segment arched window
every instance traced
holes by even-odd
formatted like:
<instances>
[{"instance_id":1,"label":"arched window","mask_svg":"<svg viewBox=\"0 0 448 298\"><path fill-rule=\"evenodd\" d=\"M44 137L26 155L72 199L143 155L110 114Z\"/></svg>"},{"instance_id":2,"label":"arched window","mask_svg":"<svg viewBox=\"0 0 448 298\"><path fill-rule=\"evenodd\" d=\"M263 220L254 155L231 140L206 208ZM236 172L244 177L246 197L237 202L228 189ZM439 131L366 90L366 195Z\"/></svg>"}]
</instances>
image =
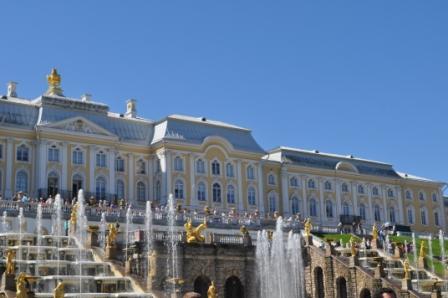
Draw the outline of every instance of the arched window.
<instances>
[{"instance_id":1,"label":"arched window","mask_svg":"<svg viewBox=\"0 0 448 298\"><path fill-rule=\"evenodd\" d=\"M83 152L80 148L76 148L72 153L72 160L73 164L78 165L82 165L84 160L83 157Z\"/></svg>"},{"instance_id":2,"label":"arched window","mask_svg":"<svg viewBox=\"0 0 448 298\"><path fill-rule=\"evenodd\" d=\"M235 190L233 185L228 185L227 188L227 202L230 204L235 204Z\"/></svg>"},{"instance_id":3,"label":"arched window","mask_svg":"<svg viewBox=\"0 0 448 298\"><path fill-rule=\"evenodd\" d=\"M249 187L248 190L248 204L251 205L256 205L256 195L255 188L253 187Z\"/></svg>"},{"instance_id":4,"label":"arched window","mask_svg":"<svg viewBox=\"0 0 448 298\"><path fill-rule=\"evenodd\" d=\"M176 180L175 184L174 195L176 199L184 199L184 184L182 180Z\"/></svg>"},{"instance_id":5,"label":"arched window","mask_svg":"<svg viewBox=\"0 0 448 298\"><path fill-rule=\"evenodd\" d=\"M439 226L439 215L438 211L435 211L434 214L434 222L436 226Z\"/></svg>"},{"instance_id":6,"label":"arched window","mask_svg":"<svg viewBox=\"0 0 448 298\"><path fill-rule=\"evenodd\" d=\"M394 191L393 190L389 188L387 192L389 198L390 196L390 198L394 197Z\"/></svg>"},{"instance_id":7,"label":"arched window","mask_svg":"<svg viewBox=\"0 0 448 298\"><path fill-rule=\"evenodd\" d=\"M146 174L146 165L145 160L144 162L141 158L137 163L137 173L140 174ZM124 164L123 167L124 169Z\"/></svg>"},{"instance_id":8,"label":"arched window","mask_svg":"<svg viewBox=\"0 0 448 298\"><path fill-rule=\"evenodd\" d=\"M326 217L329 218L333 218L333 204L331 200L327 200L326 203Z\"/></svg>"},{"instance_id":9,"label":"arched window","mask_svg":"<svg viewBox=\"0 0 448 298\"><path fill-rule=\"evenodd\" d=\"M155 192L155 196L157 201L160 201L161 197L161 185L160 181L157 181L156 183Z\"/></svg>"},{"instance_id":10,"label":"arched window","mask_svg":"<svg viewBox=\"0 0 448 298\"><path fill-rule=\"evenodd\" d=\"M379 206L377 205L375 205L374 208L374 217L375 221L381 221L381 211Z\"/></svg>"},{"instance_id":11,"label":"arched window","mask_svg":"<svg viewBox=\"0 0 448 298\"><path fill-rule=\"evenodd\" d=\"M116 185L116 195L118 199L124 199L125 195L125 186L123 181L121 180L117 180Z\"/></svg>"},{"instance_id":12,"label":"arched window","mask_svg":"<svg viewBox=\"0 0 448 298\"><path fill-rule=\"evenodd\" d=\"M227 163L226 166L226 176L229 177L229 178L234 177L234 168L232 164L231 163Z\"/></svg>"},{"instance_id":13,"label":"arched window","mask_svg":"<svg viewBox=\"0 0 448 298\"><path fill-rule=\"evenodd\" d=\"M247 168L247 179L251 180L255 179L254 170L253 166L249 165Z\"/></svg>"},{"instance_id":14,"label":"arched window","mask_svg":"<svg viewBox=\"0 0 448 298\"><path fill-rule=\"evenodd\" d=\"M276 184L275 180L275 176L273 174L269 174L268 179L268 184L270 185L274 185Z\"/></svg>"},{"instance_id":15,"label":"arched window","mask_svg":"<svg viewBox=\"0 0 448 298\"><path fill-rule=\"evenodd\" d=\"M421 224L423 225L427 225L427 214L426 209L422 208L420 211L421 217Z\"/></svg>"},{"instance_id":16,"label":"arched window","mask_svg":"<svg viewBox=\"0 0 448 298\"><path fill-rule=\"evenodd\" d=\"M99 167L105 168L106 166L106 155L103 151L99 151L96 155L96 166Z\"/></svg>"},{"instance_id":17,"label":"arched window","mask_svg":"<svg viewBox=\"0 0 448 298\"><path fill-rule=\"evenodd\" d=\"M296 214L300 212L299 201L297 197L293 197L291 200L291 210L292 214Z\"/></svg>"},{"instance_id":18,"label":"arched window","mask_svg":"<svg viewBox=\"0 0 448 298\"><path fill-rule=\"evenodd\" d=\"M140 201L146 201L146 185L142 182L141 181L137 183L137 200Z\"/></svg>"},{"instance_id":19,"label":"arched window","mask_svg":"<svg viewBox=\"0 0 448 298\"><path fill-rule=\"evenodd\" d=\"M407 190L405 194L406 199L407 199L411 200L412 198L412 196L411 191Z\"/></svg>"},{"instance_id":20,"label":"arched window","mask_svg":"<svg viewBox=\"0 0 448 298\"><path fill-rule=\"evenodd\" d=\"M196 172L200 174L204 174L205 172L205 164L203 160L202 159L198 159L196 162Z\"/></svg>"},{"instance_id":21,"label":"arched window","mask_svg":"<svg viewBox=\"0 0 448 298\"><path fill-rule=\"evenodd\" d=\"M212 193L213 191L212 199L213 197L213 202L221 202L221 187L219 183L214 183L212 187Z\"/></svg>"},{"instance_id":22,"label":"arched window","mask_svg":"<svg viewBox=\"0 0 448 298\"><path fill-rule=\"evenodd\" d=\"M124 159L119 156L118 156L115 161L115 168L116 172L124 172L125 170Z\"/></svg>"},{"instance_id":23,"label":"arched window","mask_svg":"<svg viewBox=\"0 0 448 298\"><path fill-rule=\"evenodd\" d=\"M59 149L54 145L52 145L48 150L48 161L53 162L59 162Z\"/></svg>"},{"instance_id":24,"label":"arched window","mask_svg":"<svg viewBox=\"0 0 448 298\"><path fill-rule=\"evenodd\" d=\"M290 180L290 186L293 187L298 187L298 179L296 177L292 177Z\"/></svg>"},{"instance_id":25,"label":"arched window","mask_svg":"<svg viewBox=\"0 0 448 298\"><path fill-rule=\"evenodd\" d=\"M325 190L331 190L332 188L331 182L327 181L325 181L324 186Z\"/></svg>"},{"instance_id":26,"label":"arched window","mask_svg":"<svg viewBox=\"0 0 448 298\"><path fill-rule=\"evenodd\" d=\"M269 196L269 212L273 213L274 212L277 210L276 205L276 195L273 193L272 192Z\"/></svg>"},{"instance_id":27,"label":"arched window","mask_svg":"<svg viewBox=\"0 0 448 298\"><path fill-rule=\"evenodd\" d=\"M24 171L22 170L17 173L16 180L16 192L22 191L26 193L27 191L28 193L28 174Z\"/></svg>"},{"instance_id":28,"label":"arched window","mask_svg":"<svg viewBox=\"0 0 448 298\"><path fill-rule=\"evenodd\" d=\"M308 188L313 189L315 188L315 181L313 179L309 179L308 182Z\"/></svg>"},{"instance_id":29,"label":"arched window","mask_svg":"<svg viewBox=\"0 0 448 298\"><path fill-rule=\"evenodd\" d=\"M216 160L215 159L212 163L212 175L220 175L220 163Z\"/></svg>"},{"instance_id":30,"label":"arched window","mask_svg":"<svg viewBox=\"0 0 448 298\"><path fill-rule=\"evenodd\" d=\"M424 201L425 200L425 196L423 192L419 192L419 200Z\"/></svg>"},{"instance_id":31,"label":"arched window","mask_svg":"<svg viewBox=\"0 0 448 298\"><path fill-rule=\"evenodd\" d=\"M99 200L105 200L106 198L106 180L102 177L98 177L96 180L96 199Z\"/></svg>"},{"instance_id":32,"label":"arched window","mask_svg":"<svg viewBox=\"0 0 448 298\"><path fill-rule=\"evenodd\" d=\"M176 158L175 156L174 163L174 170L177 171L183 171L183 159L181 157L177 156Z\"/></svg>"},{"instance_id":33,"label":"arched window","mask_svg":"<svg viewBox=\"0 0 448 298\"><path fill-rule=\"evenodd\" d=\"M348 203L344 202L342 206L343 208L342 207L343 211L343 215L349 215L350 213L350 209Z\"/></svg>"},{"instance_id":34,"label":"arched window","mask_svg":"<svg viewBox=\"0 0 448 298\"><path fill-rule=\"evenodd\" d=\"M390 222L395 223L395 211L394 207L390 207L389 210L389 218Z\"/></svg>"},{"instance_id":35,"label":"arched window","mask_svg":"<svg viewBox=\"0 0 448 298\"><path fill-rule=\"evenodd\" d=\"M316 201L313 197L309 202L309 210L310 216L316 217L317 215L317 210Z\"/></svg>"},{"instance_id":36,"label":"arched window","mask_svg":"<svg viewBox=\"0 0 448 298\"><path fill-rule=\"evenodd\" d=\"M374 196L378 196L379 194L378 186L377 188L376 186L372 188L372 195Z\"/></svg>"},{"instance_id":37,"label":"arched window","mask_svg":"<svg viewBox=\"0 0 448 298\"><path fill-rule=\"evenodd\" d=\"M344 182L341 186L342 193L343 192L348 192L348 185L345 183Z\"/></svg>"},{"instance_id":38,"label":"arched window","mask_svg":"<svg viewBox=\"0 0 448 298\"><path fill-rule=\"evenodd\" d=\"M21 161L28 162L29 160L29 148L23 144L17 148L16 157L17 161Z\"/></svg>"},{"instance_id":39,"label":"arched window","mask_svg":"<svg viewBox=\"0 0 448 298\"><path fill-rule=\"evenodd\" d=\"M366 209L365 205L361 203L359 207L359 216L360 216L362 220L366 220Z\"/></svg>"},{"instance_id":40,"label":"arched window","mask_svg":"<svg viewBox=\"0 0 448 298\"><path fill-rule=\"evenodd\" d=\"M408 224L414 224L414 212L412 208L410 206L407 210L407 214Z\"/></svg>"},{"instance_id":41,"label":"arched window","mask_svg":"<svg viewBox=\"0 0 448 298\"><path fill-rule=\"evenodd\" d=\"M437 194L433 193L432 196L432 198L433 202L437 202L438 198L437 199Z\"/></svg>"},{"instance_id":42,"label":"arched window","mask_svg":"<svg viewBox=\"0 0 448 298\"><path fill-rule=\"evenodd\" d=\"M364 186L362 185L358 185L358 193L360 194L364 194L365 190L364 192Z\"/></svg>"},{"instance_id":43,"label":"arched window","mask_svg":"<svg viewBox=\"0 0 448 298\"><path fill-rule=\"evenodd\" d=\"M203 182L199 182L197 192L197 200L200 201L206 201L206 188L204 183Z\"/></svg>"}]
</instances>

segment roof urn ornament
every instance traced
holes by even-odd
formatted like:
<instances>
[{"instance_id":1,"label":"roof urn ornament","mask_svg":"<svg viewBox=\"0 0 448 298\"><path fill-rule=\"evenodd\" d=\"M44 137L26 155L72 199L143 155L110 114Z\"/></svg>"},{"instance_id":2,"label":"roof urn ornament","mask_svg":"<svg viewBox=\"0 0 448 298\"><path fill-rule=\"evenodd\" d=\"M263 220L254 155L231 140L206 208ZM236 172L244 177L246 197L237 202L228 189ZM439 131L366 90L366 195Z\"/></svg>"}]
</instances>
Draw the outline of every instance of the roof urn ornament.
<instances>
[{"instance_id":1,"label":"roof urn ornament","mask_svg":"<svg viewBox=\"0 0 448 298\"><path fill-rule=\"evenodd\" d=\"M46 95L55 96L64 96L63 91L60 86L61 84L61 77L58 73L55 67L51 71L50 75L47 75L47 79L49 87L48 88L47 92L45 93Z\"/></svg>"}]
</instances>

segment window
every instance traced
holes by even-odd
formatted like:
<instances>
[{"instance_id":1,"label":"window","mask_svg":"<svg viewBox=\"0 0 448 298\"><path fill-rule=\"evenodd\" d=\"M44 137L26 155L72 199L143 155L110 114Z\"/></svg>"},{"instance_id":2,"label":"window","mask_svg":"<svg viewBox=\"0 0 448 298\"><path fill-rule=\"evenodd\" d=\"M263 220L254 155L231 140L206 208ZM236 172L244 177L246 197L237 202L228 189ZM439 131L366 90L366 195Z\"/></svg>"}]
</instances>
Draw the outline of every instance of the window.
<instances>
[{"instance_id":1,"label":"window","mask_svg":"<svg viewBox=\"0 0 448 298\"><path fill-rule=\"evenodd\" d=\"M432 198L433 202L437 202L437 198L438 200L437 195L438 194L433 193L432 196Z\"/></svg>"},{"instance_id":2,"label":"window","mask_svg":"<svg viewBox=\"0 0 448 298\"><path fill-rule=\"evenodd\" d=\"M106 180L102 177L100 177L96 179L96 199L99 200L105 200L106 198Z\"/></svg>"},{"instance_id":3,"label":"window","mask_svg":"<svg viewBox=\"0 0 448 298\"><path fill-rule=\"evenodd\" d=\"M220 184L216 183L214 183L212 187L212 193L213 202L217 202L215 203L221 202L221 188Z\"/></svg>"},{"instance_id":4,"label":"window","mask_svg":"<svg viewBox=\"0 0 448 298\"><path fill-rule=\"evenodd\" d=\"M137 163L137 173L140 174L146 174L146 162L140 159Z\"/></svg>"},{"instance_id":5,"label":"window","mask_svg":"<svg viewBox=\"0 0 448 298\"><path fill-rule=\"evenodd\" d=\"M348 185L345 183L343 183L341 187L342 192L348 192Z\"/></svg>"},{"instance_id":6,"label":"window","mask_svg":"<svg viewBox=\"0 0 448 298\"><path fill-rule=\"evenodd\" d=\"M275 182L275 176L272 174L271 173L268 177L268 183L269 185L273 185L277 184Z\"/></svg>"},{"instance_id":7,"label":"window","mask_svg":"<svg viewBox=\"0 0 448 298\"><path fill-rule=\"evenodd\" d=\"M206 201L206 188L204 183L202 182L201 181L198 185L197 194L197 200L200 201Z\"/></svg>"},{"instance_id":8,"label":"window","mask_svg":"<svg viewBox=\"0 0 448 298\"><path fill-rule=\"evenodd\" d=\"M308 182L308 188L314 189L315 187L315 181L313 179L309 179Z\"/></svg>"},{"instance_id":9,"label":"window","mask_svg":"<svg viewBox=\"0 0 448 298\"><path fill-rule=\"evenodd\" d=\"M227 163L226 168L226 176L230 178L233 177L234 177L234 168L232 164L231 163Z\"/></svg>"},{"instance_id":10,"label":"window","mask_svg":"<svg viewBox=\"0 0 448 298\"><path fill-rule=\"evenodd\" d=\"M117 157L115 161L115 170L118 172L124 172L125 170L124 159L120 158L122 157Z\"/></svg>"},{"instance_id":11,"label":"window","mask_svg":"<svg viewBox=\"0 0 448 298\"><path fill-rule=\"evenodd\" d=\"M123 181L121 180L117 180L116 185L116 195L118 199L124 199L125 195L125 186Z\"/></svg>"},{"instance_id":12,"label":"window","mask_svg":"<svg viewBox=\"0 0 448 298\"><path fill-rule=\"evenodd\" d=\"M332 186L330 182L329 181L325 181L324 185L324 189L327 190L331 190L332 188Z\"/></svg>"},{"instance_id":13,"label":"window","mask_svg":"<svg viewBox=\"0 0 448 298\"><path fill-rule=\"evenodd\" d=\"M103 151L99 151L96 155L96 166L99 167L105 168L106 166L106 155Z\"/></svg>"},{"instance_id":14,"label":"window","mask_svg":"<svg viewBox=\"0 0 448 298\"><path fill-rule=\"evenodd\" d=\"M248 166L247 169L247 179L252 180L254 180L255 179L254 170L253 166Z\"/></svg>"},{"instance_id":15,"label":"window","mask_svg":"<svg viewBox=\"0 0 448 298\"><path fill-rule=\"evenodd\" d=\"M375 205L374 208L374 217L375 221L381 221L381 214L380 207L377 205Z\"/></svg>"},{"instance_id":16,"label":"window","mask_svg":"<svg viewBox=\"0 0 448 298\"><path fill-rule=\"evenodd\" d=\"M228 185L227 188L227 202L230 204L235 204L235 190L233 185Z\"/></svg>"},{"instance_id":17,"label":"window","mask_svg":"<svg viewBox=\"0 0 448 298\"><path fill-rule=\"evenodd\" d=\"M59 162L59 149L57 147L53 145L48 150L48 161L53 162Z\"/></svg>"},{"instance_id":18,"label":"window","mask_svg":"<svg viewBox=\"0 0 448 298\"><path fill-rule=\"evenodd\" d=\"M405 194L406 199L412 200L410 199L412 199L412 195L410 191L408 189Z\"/></svg>"},{"instance_id":19,"label":"window","mask_svg":"<svg viewBox=\"0 0 448 298\"><path fill-rule=\"evenodd\" d=\"M434 213L434 221L436 226L439 226L439 215L437 211L435 212Z\"/></svg>"},{"instance_id":20,"label":"window","mask_svg":"<svg viewBox=\"0 0 448 298\"><path fill-rule=\"evenodd\" d=\"M366 219L366 208L364 204L360 204L359 209L359 215L361 218L361 219L365 221Z\"/></svg>"},{"instance_id":21,"label":"window","mask_svg":"<svg viewBox=\"0 0 448 298\"><path fill-rule=\"evenodd\" d=\"M394 207L390 207L389 210L389 218L390 222L394 223L396 222L395 219L395 211Z\"/></svg>"},{"instance_id":22,"label":"window","mask_svg":"<svg viewBox=\"0 0 448 298\"><path fill-rule=\"evenodd\" d=\"M176 199L184 199L184 184L182 180L176 180L175 184L174 195Z\"/></svg>"},{"instance_id":23,"label":"window","mask_svg":"<svg viewBox=\"0 0 448 298\"><path fill-rule=\"evenodd\" d=\"M290 180L290 186L293 187L298 187L298 179L296 177L292 177Z\"/></svg>"},{"instance_id":24,"label":"window","mask_svg":"<svg viewBox=\"0 0 448 298\"><path fill-rule=\"evenodd\" d=\"M276 212L277 208L276 210L276 195L273 193L272 192L269 196L269 212L272 213Z\"/></svg>"},{"instance_id":25,"label":"window","mask_svg":"<svg viewBox=\"0 0 448 298\"><path fill-rule=\"evenodd\" d=\"M28 174L24 171L22 170L17 173L16 180L16 192L22 191L26 193L28 190Z\"/></svg>"},{"instance_id":26,"label":"window","mask_svg":"<svg viewBox=\"0 0 448 298\"><path fill-rule=\"evenodd\" d=\"M22 144L17 149L17 161L25 161L25 162L29 161L29 148Z\"/></svg>"},{"instance_id":27,"label":"window","mask_svg":"<svg viewBox=\"0 0 448 298\"><path fill-rule=\"evenodd\" d=\"M407 211L408 224L414 224L414 213L412 208L408 208Z\"/></svg>"},{"instance_id":28,"label":"window","mask_svg":"<svg viewBox=\"0 0 448 298\"><path fill-rule=\"evenodd\" d=\"M373 187L372 192L373 196L378 196L379 194L379 192L378 187L374 186L376 187Z\"/></svg>"},{"instance_id":29,"label":"window","mask_svg":"<svg viewBox=\"0 0 448 298\"><path fill-rule=\"evenodd\" d=\"M326 202L326 217L329 218L333 218L333 205L332 201L328 200Z\"/></svg>"},{"instance_id":30,"label":"window","mask_svg":"<svg viewBox=\"0 0 448 298\"><path fill-rule=\"evenodd\" d=\"M300 212L299 201L296 196L291 199L291 210L292 214L296 214Z\"/></svg>"},{"instance_id":31,"label":"window","mask_svg":"<svg viewBox=\"0 0 448 298\"><path fill-rule=\"evenodd\" d=\"M156 159L156 173L160 173L161 171L161 161L160 159Z\"/></svg>"},{"instance_id":32,"label":"window","mask_svg":"<svg viewBox=\"0 0 448 298\"><path fill-rule=\"evenodd\" d=\"M146 201L146 187L144 183L140 181L140 182L137 183L137 200L140 201Z\"/></svg>"},{"instance_id":33,"label":"window","mask_svg":"<svg viewBox=\"0 0 448 298\"><path fill-rule=\"evenodd\" d=\"M317 215L317 210L316 201L314 198L310 200L309 206L310 216L316 217Z\"/></svg>"},{"instance_id":34,"label":"window","mask_svg":"<svg viewBox=\"0 0 448 298\"><path fill-rule=\"evenodd\" d=\"M343 211L343 215L349 215L350 213L350 208L348 204L349 203L344 202L342 206L343 208L342 207Z\"/></svg>"},{"instance_id":35,"label":"window","mask_svg":"<svg viewBox=\"0 0 448 298\"><path fill-rule=\"evenodd\" d=\"M249 187L248 190L248 204L251 205L256 205L256 195L255 188L253 187Z\"/></svg>"},{"instance_id":36,"label":"window","mask_svg":"<svg viewBox=\"0 0 448 298\"><path fill-rule=\"evenodd\" d=\"M183 159L181 157L177 156L176 158L175 156L174 163L174 170L177 171L183 171Z\"/></svg>"},{"instance_id":37,"label":"window","mask_svg":"<svg viewBox=\"0 0 448 298\"><path fill-rule=\"evenodd\" d=\"M362 185L358 185L358 193L360 194L364 194L365 190L364 192L364 186Z\"/></svg>"},{"instance_id":38,"label":"window","mask_svg":"<svg viewBox=\"0 0 448 298\"><path fill-rule=\"evenodd\" d=\"M202 159L198 159L196 162L196 172L200 174L204 174L205 172L205 164L203 160Z\"/></svg>"},{"instance_id":39,"label":"window","mask_svg":"<svg viewBox=\"0 0 448 298\"><path fill-rule=\"evenodd\" d=\"M76 148L73 152L72 156L72 160L73 164L80 165L84 164L83 163L83 152L78 148Z\"/></svg>"},{"instance_id":40,"label":"window","mask_svg":"<svg viewBox=\"0 0 448 298\"><path fill-rule=\"evenodd\" d=\"M423 225L427 225L427 216L426 211L425 209L421 209L420 213L421 215L421 224Z\"/></svg>"},{"instance_id":41,"label":"window","mask_svg":"<svg viewBox=\"0 0 448 298\"><path fill-rule=\"evenodd\" d=\"M394 198L394 193L392 189L389 188L387 192L388 197L392 198L393 196Z\"/></svg>"},{"instance_id":42,"label":"window","mask_svg":"<svg viewBox=\"0 0 448 298\"><path fill-rule=\"evenodd\" d=\"M220 175L220 163L216 160L212 162L212 175Z\"/></svg>"},{"instance_id":43,"label":"window","mask_svg":"<svg viewBox=\"0 0 448 298\"><path fill-rule=\"evenodd\" d=\"M423 192L419 192L419 200L424 201L425 200L425 196Z\"/></svg>"}]
</instances>

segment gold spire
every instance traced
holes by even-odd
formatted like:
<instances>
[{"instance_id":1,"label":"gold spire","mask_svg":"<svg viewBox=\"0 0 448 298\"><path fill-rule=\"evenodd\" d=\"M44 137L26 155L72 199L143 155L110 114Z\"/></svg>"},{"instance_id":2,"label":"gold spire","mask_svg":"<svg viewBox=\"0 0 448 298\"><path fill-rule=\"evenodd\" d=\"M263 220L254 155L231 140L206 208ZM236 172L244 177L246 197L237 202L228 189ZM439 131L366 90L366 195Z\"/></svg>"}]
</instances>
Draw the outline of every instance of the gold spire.
<instances>
[{"instance_id":1,"label":"gold spire","mask_svg":"<svg viewBox=\"0 0 448 298\"><path fill-rule=\"evenodd\" d=\"M50 75L47 75L47 79L49 87L46 93L46 95L52 95L63 96L63 91L60 86L61 82L61 77L58 73L56 69L57 68L53 68Z\"/></svg>"}]
</instances>

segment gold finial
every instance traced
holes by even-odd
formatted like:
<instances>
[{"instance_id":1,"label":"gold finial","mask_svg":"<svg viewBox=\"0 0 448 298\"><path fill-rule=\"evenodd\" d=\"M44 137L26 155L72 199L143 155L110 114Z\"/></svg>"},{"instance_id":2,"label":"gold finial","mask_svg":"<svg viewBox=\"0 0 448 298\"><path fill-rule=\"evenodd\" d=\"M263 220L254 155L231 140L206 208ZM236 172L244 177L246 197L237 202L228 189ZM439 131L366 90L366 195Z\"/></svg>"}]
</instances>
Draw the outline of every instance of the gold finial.
<instances>
[{"instance_id":1,"label":"gold finial","mask_svg":"<svg viewBox=\"0 0 448 298\"><path fill-rule=\"evenodd\" d=\"M60 86L61 82L61 77L58 73L55 67L51 71L50 75L47 75L47 79L49 87L46 93L46 95L52 95L63 96L63 91Z\"/></svg>"}]
</instances>

